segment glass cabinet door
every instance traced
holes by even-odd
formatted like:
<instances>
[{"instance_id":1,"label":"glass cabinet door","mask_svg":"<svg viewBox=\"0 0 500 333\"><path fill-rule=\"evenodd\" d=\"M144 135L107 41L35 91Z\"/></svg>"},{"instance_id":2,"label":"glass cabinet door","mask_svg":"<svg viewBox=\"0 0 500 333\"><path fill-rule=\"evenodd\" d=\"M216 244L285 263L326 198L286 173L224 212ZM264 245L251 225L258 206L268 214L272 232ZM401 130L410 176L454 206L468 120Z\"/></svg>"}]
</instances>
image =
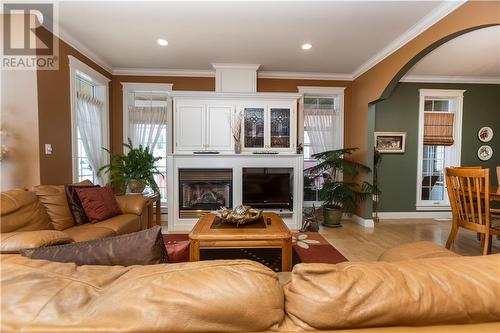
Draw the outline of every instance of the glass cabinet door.
<instances>
[{"instance_id":1,"label":"glass cabinet door","mask_svg":"<svg viewBox=\"0 0 500 333\"><path fill-rule=\"evenodd\" d=\"M290 148L290 142L291 110L288 108L270 108L270 148Z\"/></svg>"},{"instance_id":2,"label":"glass cabinet door","mask_svg":"<svg viewBox=\"0 0 500 333\"><path fill-rule=\"evenodd\" d=\"M244 108L244 147L249 148L264 148L265 123L265 112L264 108Z\"/></svg>"}]
</instances>

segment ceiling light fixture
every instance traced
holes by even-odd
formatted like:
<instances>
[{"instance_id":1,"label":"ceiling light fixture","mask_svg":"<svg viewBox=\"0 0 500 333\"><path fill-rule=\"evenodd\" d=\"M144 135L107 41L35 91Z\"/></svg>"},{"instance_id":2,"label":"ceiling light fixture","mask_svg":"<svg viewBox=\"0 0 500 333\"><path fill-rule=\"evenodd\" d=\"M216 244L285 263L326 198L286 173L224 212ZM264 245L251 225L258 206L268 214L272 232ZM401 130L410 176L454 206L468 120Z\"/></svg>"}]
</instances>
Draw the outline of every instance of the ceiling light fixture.
<instances>
[{"instance_id":1,"label":"ceiling light fixture","mask_svg":"<svg viewBox=\"0 0 500 333\"><path fill-rule=\"evenodd\" d=\"M312 44L308 43L306 43L302 45L302 49L304 50L308 50L312 48Z\"/></svg>"},{"instance_id":2,"label":"ceiling light fixture","mask_svg":"<svg viewBox=\"0 0 500 333\"><path fill-rule=\"evenodd\" d=\"M157 43L162 46L166 46L168 45L168 41L164 39L159 39L158 38Z\"/></svg>"}]
</instances>

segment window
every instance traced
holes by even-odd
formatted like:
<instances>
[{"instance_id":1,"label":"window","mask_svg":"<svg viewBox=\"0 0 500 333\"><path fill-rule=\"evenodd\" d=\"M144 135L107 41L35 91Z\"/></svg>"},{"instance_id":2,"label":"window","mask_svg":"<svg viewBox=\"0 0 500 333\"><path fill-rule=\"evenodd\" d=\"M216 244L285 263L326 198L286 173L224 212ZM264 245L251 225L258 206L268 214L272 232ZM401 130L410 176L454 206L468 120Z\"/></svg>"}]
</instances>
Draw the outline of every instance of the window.
<instances>
[{"instance_id":1,"label":"window","mask_svg":"<svg viewBox=\"0 0 500 333\"><path fill-rule=\"evenodd\" d=\"M343 104L344 88L314 87L299 87L299 92L303 93L301 113L303 121L303 126L302 141L304 149L304 168L307 169L317 164L317 161L311 156L315 153L335 149L339 149L343 147ZM304 200L306 205L321 201L319 197L319 191L323 183L321 178L313 179L305 175L304 178Z\"/></svg>"},{"instance_id":2,"label":"window","mask_svg":"<svg viewBox=\"0 0 500 333\"><path fill-rule=\"evenodd\" d=\"M155 180L160 190L162 205L166 205L167 197L167 156L171 149L170 131L171 117L171 106L172 102L169 94L172 84L152 84L124 83L124 99L125 97L124 109L124 141L131 139L133 146L141 145L150 147L155 157L162 157L157 163L157 167L164 176L156 175Z\"/></svg>"},{"instance_id":3,"label":"window","mask_svg":"<svg viewBox=\"0 0 500 333\"><path fill-rule=\"evenodd\" d=\"M109 148L108 101L108 79L72 56L69 56L70 64L71 115L72 119L73 181L78 182L88 179L94 183L104 185L106 181L103 176L97 176L98 169L109 161L109 156L102 148Z\"/></svg>"},{"instance_id":4,"label":"window","mask_svg":"<svg viewBox=\"0 0 500 333\"><path fill-rule=\"evenodd\" d=\"M459 166L460 162L463 94L463 90L436 90L420 89L420 105L418 151L417 198L417 210L435 210L450 209L445 183L445 167Z\"/></svg>"}]
</instances>

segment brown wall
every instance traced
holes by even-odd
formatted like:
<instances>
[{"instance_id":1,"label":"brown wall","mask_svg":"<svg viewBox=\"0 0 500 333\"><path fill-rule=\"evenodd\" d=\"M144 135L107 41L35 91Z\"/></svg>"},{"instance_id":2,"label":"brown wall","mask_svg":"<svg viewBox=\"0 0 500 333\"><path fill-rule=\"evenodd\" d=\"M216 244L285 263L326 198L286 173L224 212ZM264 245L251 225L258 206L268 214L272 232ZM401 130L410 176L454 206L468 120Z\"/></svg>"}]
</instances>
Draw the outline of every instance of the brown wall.
<instances>
[{"instance_id":1,"label":"brown wall","mask_svg":"<svg viewBox=\"0 0 500 333\"><path fill-rule=\"evenodd\" d=\"M72 182L72 158L71 125L70 86L69 61L68 55L71 55L88 65L108 78L112 79L112 75L70 46L63 41L59 39L59 70L37 70L38 99L39 142L40 162L40 180L41 184L63 184ZM53 150L52 155L45 155L43 146L47 143L52 144ZM112 100L110 101L110 115L113 108ZM109 93L112 97L112 88L110 84L110 89Z\"/></svg>"},{"instance_id":2,"label":"brown wall","mask_svg":"<svg viewBox=\"0 0 500 333\"><path fill-rule=\"evenodd\" d=\"M354 157L359 162L371 164L372 147L368 145L371 141L368 136L374 135L370 130L371 125L370 121L375 117L369 113L369 103L378 100L384 90L399 71L419 53L436 42L456 32L488 24L500 24L500 1L469 1L428 29L353 81L352 107L351 112L351 137L350 141L352 145L361 148ZM365 217L369 217L370 213L366 211Z\"/></svg>"},{"instance_id":3,"label":"brown wall","mask_svg":"<svg viewBox=\"0 0 500 333\"><path fill-rule=\"evenodd\" d=\"M144 76L114 76L113 81L113 103L114 107L112 115L112 122L113 126L111 139L113 152L118 153L122 153L123 129L123 92L121 83L125 82L148 83L173 83L173 90L208 91L215 91L215 78L211 77L176 77ZM346 145L349 141L350 135L348 131L350 127L348 122L350 121L349 110L351 103L351 81L317 80L279 79L269 79L259 78L257 82L257 88L258 92L298 92L297 86L319 86L346 87L344 104L345 114L345 135Z\"/></svg>"}]
</instances>

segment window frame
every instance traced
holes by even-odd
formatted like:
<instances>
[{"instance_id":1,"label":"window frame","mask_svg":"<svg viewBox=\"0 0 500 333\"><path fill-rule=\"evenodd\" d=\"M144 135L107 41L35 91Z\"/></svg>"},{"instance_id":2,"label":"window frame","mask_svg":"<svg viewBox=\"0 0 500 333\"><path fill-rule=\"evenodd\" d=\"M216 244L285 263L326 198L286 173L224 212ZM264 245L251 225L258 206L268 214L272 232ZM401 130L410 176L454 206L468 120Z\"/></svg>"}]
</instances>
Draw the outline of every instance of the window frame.
<instances>
[{"instance_id":1,"label":"window frame","mask_svg":"<svg viewBox=\"0 0 500 333\"><path fill-rule=\"evenodd\" d=\"M335 109L338 113L339 119L342 125L338 134L338 138L340 143L341 148L344 148L345 141L344 138L345 129L344 106L345 87L326 87L304 86L297 86L298 90L301 95L299 100L298 125L297 139L299 144L300 144L304 147L304 96L329 98L333 98ZM303 201L305 207L312 207L313 204L317 206L321 205L322 201ZM310 161L314 161L314 159L304 159L304 162ZM319 189L317 189L316 192L317 199L319 195L318 193Z\"/></svg>"},{"instance_id":2,"label":"window frame","mask_svg":"<svg viewBox=\"0 0 500 333\"><path fill-rule=\"evenodd\" d=\"M444 200L422 200L423 160L423 154L424 146L423 142L424 132L424 125L425 103L425 99L442 99L451 100L454 105L454 119L453 130L454 144L450 146L445 146L445 151L444 168L452 166L460 166L461 162L462 128L463 104L463 95L466 90L434 89L419 89L419 113L417 151L417 171L416 194L416 210L424 210L428 211L447 210L451 209L448 196L445 193Z\"/></svg>"},{"instance_id":3,"label":"window frame","mask_svg":"<svg viewBox=\"0 0 500 333\"><path fill-rule=\"evenodd\" d=\"M172 83L145 83L121 82L123 93L123 142L127 142L129 135L129 114L128 109L134 102L130 97L133 93L160 94L165 94L171 97L173 85ZM166 156L173 153L173 103L167 110L167 146ZM166 210L168 203L168 196L165 201L161 201L162 210ZM123 147L125 153L127 152L127 148ZM167 179L167 175L165 175L165 179ZM168 171L168 165L167 167L167 173Z\"/></svg>"},{"instance_id":4,"label":"window frame","mask_svg":"<svg viewBox=\"0 0 500 333\"><path fill-rule=\"evenodd\" d=\"M86 76L87 81L94 85L95 97L103 102L102 126L101 131L103 147L109 149L110 145L109 124L109 83L111 80L73 56L68 55L69 60L70 90L71 122L72 159L72 174L73 182L79 182L78 178L79 174L78 169L78 154L76 104L77 100L77 74L79 72ZM109 155L103 151L105 163L109 163Z\"/></svg>"}]
</instances>

